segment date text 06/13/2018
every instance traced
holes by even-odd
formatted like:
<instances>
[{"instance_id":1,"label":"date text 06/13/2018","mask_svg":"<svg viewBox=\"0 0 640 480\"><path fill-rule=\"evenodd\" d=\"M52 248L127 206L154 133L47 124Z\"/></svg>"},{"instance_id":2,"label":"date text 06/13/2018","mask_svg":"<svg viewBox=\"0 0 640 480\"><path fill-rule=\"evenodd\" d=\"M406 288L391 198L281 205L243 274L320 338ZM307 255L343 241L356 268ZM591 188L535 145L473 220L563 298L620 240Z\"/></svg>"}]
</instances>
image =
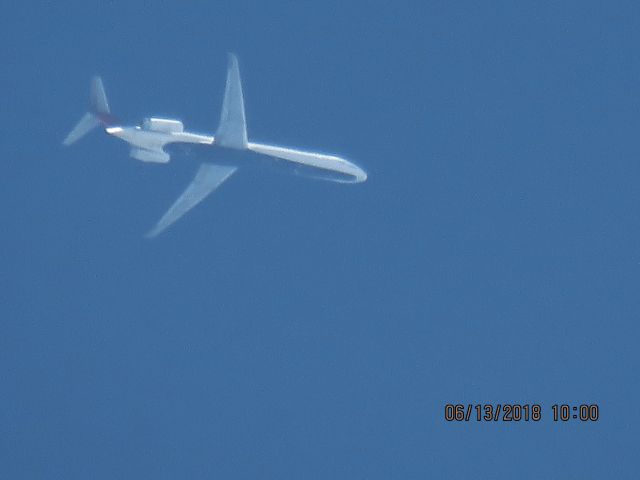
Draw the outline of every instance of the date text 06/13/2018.
<instances>
[{"instance_id":1,"label":"date text 06/13/2018","mask_svg":"<svg viewBox=\"0 0 640 480\"><path fill-rule=\"evenodd\" d=\"M467 422L471 421L484 422L539 422L545 417L542 406L538 404L505 404L497 403L495 404L446 404L444 410L444 419L448 422ZM594 422L599 420L600 410L597 404L584 404L577 405L561 404L554 404L547 413L554 422L568 422L572 421L583 422Z\"/></svg>"}]
</instances>

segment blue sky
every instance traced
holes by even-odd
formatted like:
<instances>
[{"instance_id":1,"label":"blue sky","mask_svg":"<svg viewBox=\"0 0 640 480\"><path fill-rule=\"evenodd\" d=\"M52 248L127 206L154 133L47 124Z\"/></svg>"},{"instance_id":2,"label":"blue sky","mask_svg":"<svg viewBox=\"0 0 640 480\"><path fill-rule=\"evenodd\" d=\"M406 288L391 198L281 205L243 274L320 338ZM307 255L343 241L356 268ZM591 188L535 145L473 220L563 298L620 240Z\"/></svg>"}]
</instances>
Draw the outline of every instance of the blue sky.
<instances>
[{"instance_id":1,"label":"blue sky","mask_svg":"<svg viewBox=\"0 0 640 480\"><path fill-rule=\"evenodd\" d=\"M636 2L397 2L220 2L28 2L5 7L0 24L2 70L0 191L3 232L0 238L0 476L4 478L320 478L635 478L637 433L640 247L638 112L640 9ZM148 115L174 115L195 131L212 131L217 127L228 50L238 53L244 85L250 139L339 153L367 169L369 180L362 185L339 185L294 177L241 172L155 242L142 237L188 182L198 165L192 159L154 167L130 159L125 145L98 132L66 150L59 143L84 110L90 75L102 74L113 113L131 124ZM446 423L443 417L445 403L541 403L544 417L540 423ZM552 422L551 404L599 403L602 417L596 424Z\"/></svg>"}]
</instances>

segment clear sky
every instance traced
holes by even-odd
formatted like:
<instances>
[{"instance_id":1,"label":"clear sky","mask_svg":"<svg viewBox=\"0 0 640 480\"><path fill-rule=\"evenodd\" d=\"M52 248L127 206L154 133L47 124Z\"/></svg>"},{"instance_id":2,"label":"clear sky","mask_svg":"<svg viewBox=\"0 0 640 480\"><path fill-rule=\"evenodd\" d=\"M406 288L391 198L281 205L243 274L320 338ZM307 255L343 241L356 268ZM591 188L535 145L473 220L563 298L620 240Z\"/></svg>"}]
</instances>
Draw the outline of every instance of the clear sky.
<instances>
[{"instance_id":1,"label":"clear sky","mask_svg":"<svg viewBox=\"0 0 640 480\"><path fill-rule=\"evenodd\" d=\"M640 7L637 1L353 2L99 2L11 2L0 16L0 153L0 478L13 479L217 479L638 478L640 261L640 88ZM238 53L244 86L250 139L341 154L368 170L367 183L345 186L301 178L241 171L155 242L142 237L193 177L198 161L185 158L162 167L129 159L126 145L97 131L69 149L60 142L85 109L90 76L102 74L113 113L131 124L151 114L180 117L190 129L212 133L218 124L228 50ZM540 423L444 422L446 403L539 403L544 411ZM550 407L556 403L601 405L597 423L553 422Z\"/></svg>"}]
</instances>

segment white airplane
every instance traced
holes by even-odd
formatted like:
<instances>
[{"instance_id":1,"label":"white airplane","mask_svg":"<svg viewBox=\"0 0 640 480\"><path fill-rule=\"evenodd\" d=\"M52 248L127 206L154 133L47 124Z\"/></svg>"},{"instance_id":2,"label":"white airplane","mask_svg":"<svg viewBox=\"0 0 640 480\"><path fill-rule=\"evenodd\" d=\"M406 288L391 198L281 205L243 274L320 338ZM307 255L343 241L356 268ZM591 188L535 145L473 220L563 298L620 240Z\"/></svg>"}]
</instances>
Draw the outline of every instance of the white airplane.
<instances>
[{"instance_id":1,"label":"white airplane","mask_svg":"<svg viewBox=\"0 0 640 480\"><path fill-rule=\"evenodd\" d=\"M192 182L147 235L152 238L161 233L204 199L242 166L268 163L270 167L286 167L298 174L345 183L357 183L366 181L367 174L358 166L340 157L298 150L248 141L242 88L237 58L230 53L224 99L218 128L214 136L185 131L182 122L178 120L152 117L144 119L140 126L121 126L111 114L101 77L93 77L91 84L89 110L62 142L69 146L98 126L103 126L106 132L127 142L131 147L130 156L140 161L163 164L170 161L171 153L164 149L174 144L179 150L189 152L193 150L206 157L214 150L226 149L229 154L232 150L254 153L259 155L242 155L239 159L230 154L231 161L201 164Z\"/></svg>"}]
</instances>

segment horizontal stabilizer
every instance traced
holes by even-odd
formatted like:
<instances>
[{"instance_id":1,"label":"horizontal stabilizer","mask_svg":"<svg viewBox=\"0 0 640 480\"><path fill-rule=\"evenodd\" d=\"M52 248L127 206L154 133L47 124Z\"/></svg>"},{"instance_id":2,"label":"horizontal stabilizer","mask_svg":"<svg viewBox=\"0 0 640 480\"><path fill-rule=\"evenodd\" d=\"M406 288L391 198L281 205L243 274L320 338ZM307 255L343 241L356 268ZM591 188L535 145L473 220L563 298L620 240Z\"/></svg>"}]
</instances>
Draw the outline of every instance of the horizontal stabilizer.
<instances>
[{"instance_id":1,"label":"horizontal stabilizer","mask_svg":"<svg viewBox=\"0 0 640 480\"><path fill-rule=\"evenodd\" d=\"M156 225L146 236L152 238L158 235L174 223L203 200L235 172L236 167L207 164L202 164L193 180L182 194L163 216Z\"/></svg>"},{"instance_id":2,"label":"horizontal stabilizer","mask_svg":"<svg viewBox=\"0 0 640 480\"><path fill-rule=\"evenodd\" d=\"M99 76L95 76L91 79L90 90L89 111L84 115L63 141L63 145L67 146L73 144L92 130L101 125L106 125L114 123L115 117L111 116L102 80Z\"/></svg>"},{"instance_id":3,"label":"horizontal stabilizer","mask_svg":"<svg viewBox=\"0 0 640 480\"><path fill-rule=\"evenodd\" d=\"M228 148L243 149L247 147L247 135L244 103L238 61L235 55L229 53L229 60L225 91L219 126L215 136L215 144Z\"/></svg>"},{"instance_id":4,"label":"horizontal stabilizer","mask_svg":"<svg viewBox=\"0 0 640 480\"><path fill-rule=\"evenodd\" d=\"M73 129L67 136L63 141L63 145L68 146L74 143L102 123L94 114L88 112L83 116Z\"/></svg>"}]
</instances>

